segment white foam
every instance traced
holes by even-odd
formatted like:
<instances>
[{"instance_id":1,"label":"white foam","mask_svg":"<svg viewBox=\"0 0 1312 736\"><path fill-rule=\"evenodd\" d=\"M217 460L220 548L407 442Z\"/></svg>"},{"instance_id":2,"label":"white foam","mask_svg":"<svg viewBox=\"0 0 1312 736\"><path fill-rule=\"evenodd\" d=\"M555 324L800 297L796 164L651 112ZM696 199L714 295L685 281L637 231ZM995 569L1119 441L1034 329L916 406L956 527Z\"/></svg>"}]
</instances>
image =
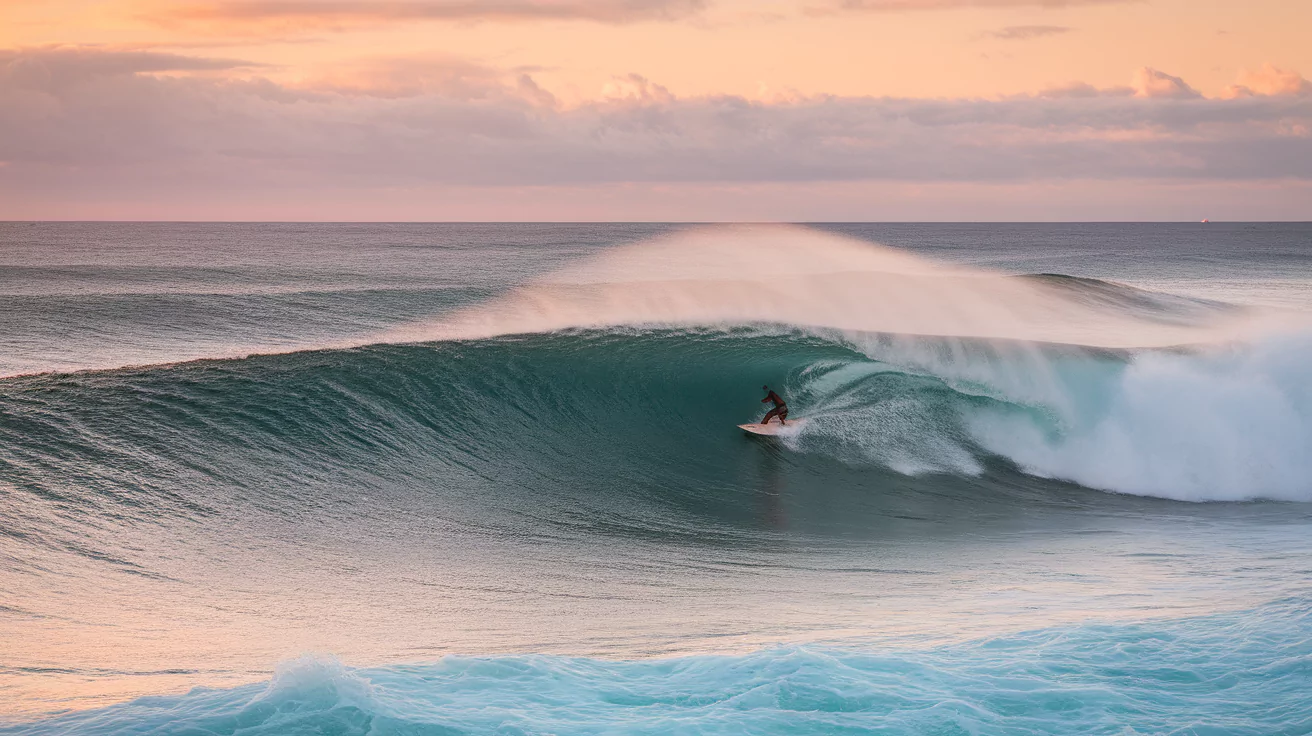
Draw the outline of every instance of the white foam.
<instances>
[{"instance_id":1,"label":"white foam","mask_svg":"<svg viewBox=\"0 0 1312 736\"><path fill-rule=\"evenodd\" d=\"M1101 393L1100 400L1069 403L1086 407L1066 414L1066 425L1055 435L1030 418L1019 414L984 413L973 418L969 428L981 446L1012 459L1033 475L1071 480L1091 488L1193 501L1264 499L1312 501L1312 353L1312 334L1267 338L1252 346L1231 346L1201 354L1145 353L1137 356L1103 385L1072 388Z\"/></svg>"}]
</instances>

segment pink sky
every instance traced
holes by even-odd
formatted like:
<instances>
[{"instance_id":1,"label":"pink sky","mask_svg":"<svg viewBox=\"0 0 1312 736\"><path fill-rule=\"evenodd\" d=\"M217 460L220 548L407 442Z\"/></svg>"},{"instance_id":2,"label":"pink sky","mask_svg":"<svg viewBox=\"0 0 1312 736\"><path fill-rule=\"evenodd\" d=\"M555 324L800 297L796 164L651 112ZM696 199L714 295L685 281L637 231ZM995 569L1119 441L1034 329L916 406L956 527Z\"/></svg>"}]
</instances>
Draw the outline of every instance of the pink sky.
<instances>
[{"instance_id":1,"label":"pink sky","mask_svg":"<svg viewBox=\"0 0 1312 736\"><path fill-rule=\"evenodd\" d=\"M481 220L1095 220L1312 219L1312 86L1302 73L1312 69L1312 5L1284 0L757 0L58 0L0 5L0 219Z\"/></svg>"}]
</instances>

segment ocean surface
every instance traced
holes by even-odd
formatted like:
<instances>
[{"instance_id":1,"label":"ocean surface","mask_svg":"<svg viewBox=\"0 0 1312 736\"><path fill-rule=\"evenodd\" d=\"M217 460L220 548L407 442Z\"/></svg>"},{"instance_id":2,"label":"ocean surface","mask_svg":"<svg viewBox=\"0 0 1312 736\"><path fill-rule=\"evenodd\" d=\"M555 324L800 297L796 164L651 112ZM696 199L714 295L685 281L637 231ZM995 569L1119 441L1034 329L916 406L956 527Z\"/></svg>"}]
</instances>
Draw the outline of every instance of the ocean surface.
<instances>
[{"instance_id":1,"label":"ocean surface","mask_svg":"<svg viewBox=\"0 0 1312 736\"><path fill-rule=\"evenodd\" d=\"M1312 224L817 225L812 226L129 224L0 223L0 734L1312 734ZM748 436L733 426L760 418L765 383L810 423L775 440Z\"/></svg>"}]
</instances>

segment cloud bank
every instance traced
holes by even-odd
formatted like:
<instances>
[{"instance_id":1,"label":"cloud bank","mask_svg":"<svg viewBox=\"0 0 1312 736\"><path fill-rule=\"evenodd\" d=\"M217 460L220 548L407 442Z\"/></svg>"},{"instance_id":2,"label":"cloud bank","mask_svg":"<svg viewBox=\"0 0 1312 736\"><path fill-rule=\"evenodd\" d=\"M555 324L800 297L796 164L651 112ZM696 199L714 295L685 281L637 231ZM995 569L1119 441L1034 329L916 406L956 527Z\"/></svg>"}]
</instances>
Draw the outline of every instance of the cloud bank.
<instances>
[{"instance_id":1,"label":"cloud bank","mask_svg":"<svg viewBox=\"0 0 1312 736\"><path fill-rule=\"evenodd\" d=\"M1312 95L1306 80L1264 75L1277 81L1228 99L1203 98L1182 80L1152 69L1140 70L1129 88L1101 89L1078 85L1040 95L993 99L927 99L817 96L771 103L734 96L680 97L637 75L618 77L605 97L577 107L562 107L528 75L450 59L388 67L385 87L369 82L294 88L257 77L241 80L210 78L204 72L240 66L240 61L137 52L40 49L0 53L0 191L72 202L111 191L127 194L163 191L200 200L226 192L251 190L308 193L327 188L355 188L384 198L389 190L437 186L544 187L650 184L742 184L864 182L1026 184L1038 181L1151 179L1187 182L1312 180ZM199 76L159 75L173 70L202 72Z\"/></svg>"}]
</instances>

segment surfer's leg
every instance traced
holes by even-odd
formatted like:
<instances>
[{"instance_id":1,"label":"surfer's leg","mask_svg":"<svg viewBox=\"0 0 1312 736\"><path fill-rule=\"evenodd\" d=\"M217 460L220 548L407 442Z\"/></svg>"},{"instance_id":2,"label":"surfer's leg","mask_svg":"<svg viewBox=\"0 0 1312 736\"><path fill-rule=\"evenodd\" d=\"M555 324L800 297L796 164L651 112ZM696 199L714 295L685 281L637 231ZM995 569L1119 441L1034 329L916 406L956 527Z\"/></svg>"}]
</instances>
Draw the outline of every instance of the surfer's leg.
<instances>
[{"instance_id":1,"label":"surfer's leg","mask_svg":"<svg viewBox=\"0 0 1312 736\"><path fill-rule=\"evenodd\" d=\"M762 426L768 424L771 419L779 415L779 409L775 408L770 410L764 417L761 422Z\"/></svg>"}]
</instances>

